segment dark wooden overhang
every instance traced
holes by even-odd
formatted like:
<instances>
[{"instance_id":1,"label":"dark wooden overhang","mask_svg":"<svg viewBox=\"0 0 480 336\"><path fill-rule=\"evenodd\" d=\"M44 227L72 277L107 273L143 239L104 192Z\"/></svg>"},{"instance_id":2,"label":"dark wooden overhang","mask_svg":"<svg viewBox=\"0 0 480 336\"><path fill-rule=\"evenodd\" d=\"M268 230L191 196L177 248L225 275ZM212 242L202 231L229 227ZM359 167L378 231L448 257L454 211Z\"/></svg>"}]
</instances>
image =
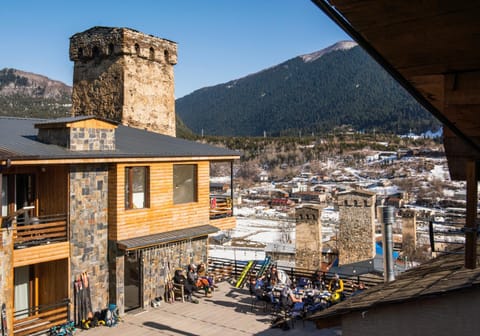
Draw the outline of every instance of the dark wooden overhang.
<instances>
[{"instance_id":1,"label":"dark wooden overhang","mask_svg":"<svg viewBox=\"0 0 480 336\"><path fill-rule=\"evenodd\" d=\"M478 191L477 184L480 179L480 21L480 0L451 1L447 0L406 0L402 1L380 0L311 0L356 41L418 101L444 125L444 143L451 180L467 180L467 201L465 265L469 268L476 266L477 216Z\"/></svg>"},{"instance_id":2,"label":"dark wooden overhang","mask_svg":"<svg viewBox=\"0 0 480 336\"><path fill-rule=\"evenodd\" d=\"M176 230L155 234L123 240L117 242L117 245L120 250L134 250L151 247L168 243L176 242L188 239L192 239L208 235L220 231L217 227L210 225L203 225L189 228Z\"/></svg>"}]
</instances>

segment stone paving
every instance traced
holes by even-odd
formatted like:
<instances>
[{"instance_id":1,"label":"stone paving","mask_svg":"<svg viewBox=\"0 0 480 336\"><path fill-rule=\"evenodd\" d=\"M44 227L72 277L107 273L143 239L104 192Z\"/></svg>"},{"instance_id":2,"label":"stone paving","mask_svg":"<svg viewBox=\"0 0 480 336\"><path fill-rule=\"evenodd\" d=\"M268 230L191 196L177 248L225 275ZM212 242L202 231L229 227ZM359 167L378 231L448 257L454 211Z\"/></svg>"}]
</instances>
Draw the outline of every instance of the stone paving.
<instances>
[{"instance_id":1,"label":"stone paving","mask_svg":"<svg viewBox=\"0 0 480 336\"><path fill-rule=\"evenodd\" d=\"M271 328L271 316L263 311L263 307L256 307L252 309L252 300L246 289L237 289L227 282L222 282L211 298L198 296L199 304L178 301L172 304L162 302L160 307L128 313L122 317L123 321L114 327L99 327L80 331L75 334L82 336L114 336L127 335L131 336L166 335L181 335L185 336L208 335L222 335L226 336L245 335L307 335L332 336L341 335L341 331L337 329L318 330L311 321L295 321L293 327L287 331L277 328Z\"/></svg>"}]
</instances>

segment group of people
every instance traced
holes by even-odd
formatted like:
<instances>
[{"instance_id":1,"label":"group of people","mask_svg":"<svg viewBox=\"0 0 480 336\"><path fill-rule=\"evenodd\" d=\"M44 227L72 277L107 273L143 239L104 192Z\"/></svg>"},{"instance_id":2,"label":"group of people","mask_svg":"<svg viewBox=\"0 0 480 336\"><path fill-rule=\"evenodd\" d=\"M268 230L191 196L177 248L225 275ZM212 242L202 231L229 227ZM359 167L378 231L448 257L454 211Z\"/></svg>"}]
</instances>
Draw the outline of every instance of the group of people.
<instances>
[{"instance_id":1,"label":"group of people","mask_svg":"<svg viewBox=\"0 0 480 336\"><path fill-rule=\"evenodd\" d=\"M175 283L183 286L185 295L188 302L198 303L198 300L193 298L193 293L199 290L203 290L206 296L213 292L216 286L213 277L208 276L207 272L207 268L204 262L201 262L197 267L193 264L188 265L187 270L186 276L183 269L177 269L174 274L173 281Z\"/></svg>"}]
</instances>

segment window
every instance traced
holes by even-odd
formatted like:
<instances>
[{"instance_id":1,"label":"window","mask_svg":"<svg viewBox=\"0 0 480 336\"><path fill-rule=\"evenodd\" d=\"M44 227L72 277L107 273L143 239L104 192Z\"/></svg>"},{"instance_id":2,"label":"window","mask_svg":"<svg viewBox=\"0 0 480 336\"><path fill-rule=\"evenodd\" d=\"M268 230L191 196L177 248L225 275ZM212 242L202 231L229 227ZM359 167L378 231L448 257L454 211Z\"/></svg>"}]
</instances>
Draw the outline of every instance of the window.
<instances>
[{"instance_id":1,"label":"window","mask_svg":"<svg viewBox=\"0 0 480 336\"><path fill-rule=\"evenodd\" d=\"M149 59L151 60L155 60L155 51L153 47L150 47L149 52Z\"/></svg>"},{"instance_id":2,"label":"window","mask_svg":"<svg viewBox=\"0 0 480 336\"><path fill-rule=\"evenodd\" d=\"M125 209L131 209L146 208L149 206L148 183L148 178L149 172L148 167L127 167L125 170Z\"/></svg>"},{"instance_id":3,"label":"window","mask_svg":"<svg viewBox=\"0 0 480 336\"><path fill-rule=\"evenodd\" d=\"M197 169L196 165L184 164L174 164L173 167L173 200L174 204L178 204L192 202L197 202Z\"/></svg>"},{"instance_id":4,"label":"window","mask_svg":"<svg viewBox=\"0 0 480 336\"><path fill-rule=\"evenodd\" d=\"M136 43L134 46L136 55L139 56L140 56L140 46Z\"/></svg>"}]
</instances>

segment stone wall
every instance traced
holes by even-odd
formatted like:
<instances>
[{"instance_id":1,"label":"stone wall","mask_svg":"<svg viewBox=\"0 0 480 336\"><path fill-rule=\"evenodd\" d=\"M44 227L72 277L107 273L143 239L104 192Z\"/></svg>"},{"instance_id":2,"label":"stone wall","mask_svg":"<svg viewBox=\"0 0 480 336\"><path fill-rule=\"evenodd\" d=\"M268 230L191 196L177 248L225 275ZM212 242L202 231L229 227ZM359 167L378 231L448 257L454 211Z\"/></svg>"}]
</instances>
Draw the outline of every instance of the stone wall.
<instances>
[{"instance_id":1,"label":"stone wall","mask_svg":"<svg viewBox=\"0 0 480 336\"><path fill-rule=\"evenodd\" d=\"M208 241L207 236L173 243L164 244L149 248L129 252L136 253L140 259L141 257L143 286L142 291L142 303L144 308L149 307L153 299L164 296L164 289L167 273L173 276L175 269L179 268L186 269L187 265L192 264L198 265L201 261L207 262L208 254ZM111 241L110 250L110 295L111 303L116 303L121 314L125 311L124 275L124 258L125 252L118 250L115 243Z\"/></svg>"},{"instance_id":2,"label":"stone wall","mask_svg":"<svg viewBox=\"0 0 480 336\"><path fill-rule=\"evenodd\" d=\"M337 243L339 255L339 264L343 265L370 259L375 256L375 195L371 193L359 191L354 191L347 193L339 194L338 198L339 216L339 230Z\"/></svg>"},{"instance_id":3,"label":"stone wall","mask_svg":"<svg viewBox=\"0 0 480 336\"><path fill-rule=\"evenodd\" d=\"M6 303L7 315L7 324L12 331L13 319L13 290L14 282L13 277L14 273L13 266L13 229L3 227L4 223L0 229L0 308L3 303Z\"/></svg>"},{"instance_id":4,"label":"stone wall","mask_svg":"<svg viewBox=\"0 0 480 336\"><path fill-rule=\"evenodd\" d=\"M321 213L322 211L321 207L311 206L304 206L295 210L296 227L295 230L295 251L295 265L297 268L310 269L316 269L321 266L322 256L322 242Z\"/></svg>"},{"instance_id":5,"label":"stone wall","mask_svg":"<svg viewBox=\"0 0 480 336\"><path fill-rule=\"evenodd\" d=\"M83 272L87 272L89 279L93 312L106 308L109 302L108 281L108 225L107 209L108 203L108 170L106 165L78 165L71 167L69 179L70 187L70 229L71 261L70 265L71 283Z\"/></svg>"},{"instance_id":6,"label":"stone wall","mask_svg":"<svg viewBox=\"0 0 480 336\"><path fill-rule=\"evenodd\" d=\"M70 38L70 58L74 63L74 72L72 102L72 114L77 115L94 115L119 122L123 124L153 131L168 135L175 136L175 109L173 65L177 63L177 46L174 42L138 32L130 29L122 28L95 27L84 32L76 34Z\"/></svg>"},{"instance_id":7,"label":"stone wall","mask_svg":"<svg viewBox=\"0 0 480 336\"><path fill-rule=\"evenodd\" d=\"M115 150L115 129L80 128L40 128L38 135L39 140L45 143L58 145L69 149L73 151L90 151Z\"/></svg>"}]
</instances>

